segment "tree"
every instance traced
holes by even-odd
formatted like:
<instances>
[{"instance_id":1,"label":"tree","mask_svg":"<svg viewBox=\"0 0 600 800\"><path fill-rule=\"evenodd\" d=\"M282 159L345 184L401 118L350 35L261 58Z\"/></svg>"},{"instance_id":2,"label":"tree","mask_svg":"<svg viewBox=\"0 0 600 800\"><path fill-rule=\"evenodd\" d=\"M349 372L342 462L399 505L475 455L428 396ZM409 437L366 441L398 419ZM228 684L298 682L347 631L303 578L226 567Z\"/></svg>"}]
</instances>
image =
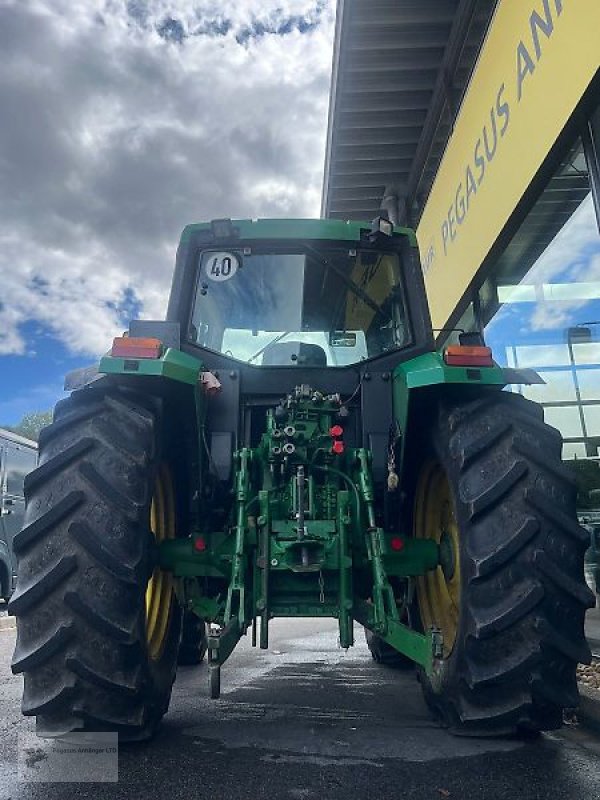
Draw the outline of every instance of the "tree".
<instances>
[{"instance_id":1,"label":"tree","mask_svg":"<svg viewBox=\"0 0 600 800\"><path fill-rule=\"evenodd\" d=\"M26 438L37 441L40 433L41 429L49 425L52 421L52 411L47 411L43 412L32 412L25 414L17 425L13 426L4 426L9 430Z\"/></svg>"}]
</instances>

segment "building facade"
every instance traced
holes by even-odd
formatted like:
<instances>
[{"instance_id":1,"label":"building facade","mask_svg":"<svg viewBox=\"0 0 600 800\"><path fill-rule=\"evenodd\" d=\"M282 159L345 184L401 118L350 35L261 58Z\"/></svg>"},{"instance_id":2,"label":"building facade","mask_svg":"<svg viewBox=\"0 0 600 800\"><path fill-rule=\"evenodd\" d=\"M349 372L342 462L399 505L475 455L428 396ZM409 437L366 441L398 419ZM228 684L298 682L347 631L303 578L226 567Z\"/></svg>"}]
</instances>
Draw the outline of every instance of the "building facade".
<instances>
[{"instance_id":1,"label":"building facade","mask_svg":"<svg viewBox=\"0 0 600 800\"><path fill-rule=\"evenodd\" d=\"M454 12L443 53L435 65L425 120L416 133L412 158L419 160L416 183L410 165L402 176L394 159L400 141L391 141L387 151L376 151L394 166L379 184L379 203L398 221L416 227L432 316L440 345L456 336L458 330L481 330L497 361L508 366L535 368L546 382L542 385L510 387L543 404L546 420L564 434L563 457L573 462L580 475L580 507L594 505L600 486L600 43L600 3L593 0L500 0L492 4L457 2L436 7ZM356 31L361 8L360 0L340 2L329 131L323 213L338 217L344 213L339 170L348 134L344 101L356 69ZM431 12L414 31L417 39L438 20L435 5L424 2L421 13ZM402 21L402 6L408 11L415 5L403 1L380 4ZM413 48L411 64L416 70L426 51ZM375 175L361 178L360 192L377 183ZM443 103L435 99L440 76L445 90ZM353 143L358 151L363 131L355 130ZM402 110L397 110L395 129L401 131ZM408 62L411 58L410 48L398 45ZM403 82L397 73L395 90L399 92ZM465 53L469 54L469 70L466 74Z\"/></svg>"}]
</instances>

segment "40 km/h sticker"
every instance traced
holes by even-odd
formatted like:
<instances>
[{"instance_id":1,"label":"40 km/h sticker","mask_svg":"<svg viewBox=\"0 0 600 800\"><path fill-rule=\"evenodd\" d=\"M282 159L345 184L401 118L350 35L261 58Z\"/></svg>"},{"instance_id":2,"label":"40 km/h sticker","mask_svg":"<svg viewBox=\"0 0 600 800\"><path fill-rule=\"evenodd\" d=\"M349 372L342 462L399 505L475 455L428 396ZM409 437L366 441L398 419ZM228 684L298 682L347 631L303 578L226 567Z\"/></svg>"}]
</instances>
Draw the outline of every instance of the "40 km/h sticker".
<instances>
[{"instance_id":1,"label":"40 km/h sticker","mask_svg":"<svg viewBox=\"0 0 600 800\"><path fill-rule=\"evenodd\" d=\"M235 254L226 252L216 252L208 254L206 264L206 271L208 278L214 281L219 282L227 281L235 275L240 265L239 259Z\"/></svg>"}]
</instances>

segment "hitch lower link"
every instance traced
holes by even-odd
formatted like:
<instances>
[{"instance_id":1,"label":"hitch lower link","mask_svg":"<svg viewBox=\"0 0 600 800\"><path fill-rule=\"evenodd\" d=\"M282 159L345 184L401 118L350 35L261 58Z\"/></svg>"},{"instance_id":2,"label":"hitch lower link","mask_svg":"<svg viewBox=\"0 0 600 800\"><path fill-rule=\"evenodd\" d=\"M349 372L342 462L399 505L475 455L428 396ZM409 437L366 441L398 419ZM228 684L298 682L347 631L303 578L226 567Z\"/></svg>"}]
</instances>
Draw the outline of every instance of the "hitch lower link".
<instances>
[{"instance_id":1,"label":"hitch lower link","mask_svg":"<svg viewBox=\"0 0 600 800\"><path fill-rule=\"evenodd\" d=\"M211 699L218 699L220 695L221 679L220 681L221 666L227 659L234 649L241 637L242 633L239 628L238 619L233 617L228 624L219 630L216 630L217 626L210 626L209 633L207 638L208 652L208 664L209 692Z\"/></svg>"}]
</instances>

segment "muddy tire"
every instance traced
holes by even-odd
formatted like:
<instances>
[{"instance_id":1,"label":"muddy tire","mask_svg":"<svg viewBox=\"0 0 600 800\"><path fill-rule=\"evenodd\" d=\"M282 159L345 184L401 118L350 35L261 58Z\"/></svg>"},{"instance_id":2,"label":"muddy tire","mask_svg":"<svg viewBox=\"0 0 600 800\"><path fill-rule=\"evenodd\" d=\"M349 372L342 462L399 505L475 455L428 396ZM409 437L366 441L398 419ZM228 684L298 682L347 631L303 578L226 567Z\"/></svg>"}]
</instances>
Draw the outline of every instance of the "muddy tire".
<instances>
[{"instance_id":1,"label":"muddy tire","mask_svg":"<svg viewBox=\"0 0 600 800\"><path fill-rule=\"evenodd\" d=\"M3 563L0 563L0 600L1 600L7 603L9 602L11 594L10 588L11 578L9 568L5 567Z\"/></svg>"},{"instance_id":2,"label":"muddy tire","mask_svg":"<svg viewBox=\"0 0 600 800\"><path fill-rule=\"evenodd\" d=\"M206 623L195 614L191 612L185 611L183 618L183 627L180 647L178 657L178 663L181 665L197 665L203 662L207 652L207 642Z\"/></svg>"},{"instance_id":3,"label":"muddy tire","mask_svg":"<svg viewBox=\"0 0 600 800\"><path fill-rule=\"evenodd\" d=\"M422 627L445 627L447 633L444 657L436 661L433 676L419 675L427 703L453 732L464 735L491 736L556 729L562 724L563 709L578 705L576 663L589 663L591 656L584 634L584 610L594 605L594 596L585 583L583 562L588 536L576 521L574 476L561 461L561 435L543 422L543 409L515 394L491 391L471 403L440 403L432 429L428 459L421 465L414 517L416 536L423 519L432 527L432 517L426 517L427 491L427 482L444 473L459 541L456 565L448 555L443 566L418 581L417 598ZM443 598L443 577L449 599L448 613L435 612L437 585ZM439 524L451 532L454 522ZM440 485L430 487L439 498ZM450 603L453 596L457 598L456 609Z\"/></svg>"},{"instance_id":4,"label":"muddy tire","mask_svg":"<svg viewBox=\"0 0 600 800\"><path fill-rule=\"evenodd\" d=\"M147 634L146 590L155 568L155 543L150 517L162 514L154 499L158 477L166 456L161 450L161 419L158 405L102 381L102 388L79 391L56 406L53 423L40 434L39 465L25 480L26 513L24 529L13 539L18 561L18 587L8 608L17 618L17 642L12 664L13 673L24 673L23 714L36 716L39 735L54 736L77 730L118 732L120 740L141 740L151 737L169 706L181 629L181 613L175 600L166 607L160 650ZM160 494L166 513L176 516Z\"/></svg>"}]
</instances>

